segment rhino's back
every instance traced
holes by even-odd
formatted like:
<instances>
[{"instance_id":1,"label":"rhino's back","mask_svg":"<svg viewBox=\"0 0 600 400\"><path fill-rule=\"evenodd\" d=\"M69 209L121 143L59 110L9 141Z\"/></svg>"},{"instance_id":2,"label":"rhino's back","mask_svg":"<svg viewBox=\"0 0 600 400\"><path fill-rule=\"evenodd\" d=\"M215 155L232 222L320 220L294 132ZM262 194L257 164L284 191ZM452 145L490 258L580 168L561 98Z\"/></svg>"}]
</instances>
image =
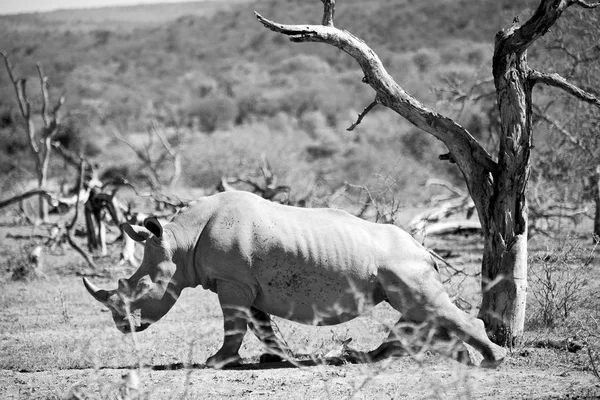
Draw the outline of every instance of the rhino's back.
<instances>
[{"instance_id":1,"label":"rhino's back","mask_svg":"<svg viewBox=\"0 0 600 400\"><path fill-rule=\"evenodd\" d=\"M354 300L356 290L370 296L378 291L378 267L398 238L399 228L369 223L342 211L327 209L305 209L285 206L266 201L252 194L240 194L224 196L219 207L209 221L201 237L203 253L201 260L202 269L210 279L231 281L252 287L258 297L256 302L267 312L306 322L313 318L315 309L323 313L337 303L346 307ZM355 315L350 309L349 319ZM337 313L335 318L346 318Z\"/></svg>"},{"instance_id":2,"label":"rhino's back","mask_svg":"<svg viewBox=\"0 0 600 400\"><path fill-rule=\"evenodd\" d=\"M352 268L354 264L371 264L375 262L373 258L385 243L386 227L359 219L341 210L327 209L309 209L286 206L267 201L255 195L235 192L227 195L211 217L204 234L209 235L211 248L229 253L241 258L250 266L266 263L274 264L281 257L296 264L306 264L317 269L344 268Z\"/></svg>"}]
</instances>

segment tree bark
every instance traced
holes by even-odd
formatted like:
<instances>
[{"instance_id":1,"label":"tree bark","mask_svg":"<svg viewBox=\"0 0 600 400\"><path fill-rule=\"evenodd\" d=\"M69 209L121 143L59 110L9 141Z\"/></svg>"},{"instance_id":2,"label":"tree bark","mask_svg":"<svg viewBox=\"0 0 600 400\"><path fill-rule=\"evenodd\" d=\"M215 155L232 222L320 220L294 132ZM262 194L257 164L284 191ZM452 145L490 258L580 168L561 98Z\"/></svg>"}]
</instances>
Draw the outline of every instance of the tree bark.
<instances>
[{"instance_id":1,"label":"tree bark","mask_svg":"<svg viewBox=\"0 0 600 400\"><path fill-rule=\"evenodd\" d=\"M500 147L498 157L499 170L494 175L494 187L488 212L479 213L484 228L484 252L482 266L482 287L483 297L479 317L484 321L493 341L499 344L512 347L523 333L526 302L527 282L527 228L528 222L526 190L530 172L531 139L532 91L533 86L529 79L526 53L519 47L508 51L501 39L496 41L496 48L493 63L493 71L501 122Z\"/></svg>"}]
</instances>

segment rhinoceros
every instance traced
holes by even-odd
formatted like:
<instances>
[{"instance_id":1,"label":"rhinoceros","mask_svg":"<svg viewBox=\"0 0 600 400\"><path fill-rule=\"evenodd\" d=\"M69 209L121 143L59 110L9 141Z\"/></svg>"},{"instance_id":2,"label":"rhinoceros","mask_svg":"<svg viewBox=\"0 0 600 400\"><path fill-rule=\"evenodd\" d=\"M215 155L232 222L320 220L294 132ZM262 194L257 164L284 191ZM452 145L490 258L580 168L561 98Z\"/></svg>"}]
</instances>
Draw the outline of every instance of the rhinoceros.
<instances>
[{"instance_id":1,"label":"rhinoceros","mask_svg":"<svg viewBox=\"0 0 600 400\"><path fill-rule=\"evenodd\" d=\"M110 309L116 326L121 332L142 331L165 315L172 307L183 289L200 286L217 294L224 317L224 338L222 347L206 361L206 365L217 368L240 363L239 349L248 327L266 346L269 354L285 354L289 351L276 336L271 325L270 314L305 324L332 325L348 321L384 300L401 313L399 325L409 322L434 326L439 337L448 337L450 333L470 344L483 355L482 367L495 367L503 361L507 350L489 341L482 321L462 311L453 304L441 282L435 261L429 252L398 226L368 222L338 209L306 209L274 203L247 192L225 192L199 199L184 209L163 227L155 217L146 218L143 227L124 224L123 229L132 239L146 243L141 267L128 279L120 279L116 290L101 290L84 278L85 286L92 296ZM403 346L396 329L382 345L368 354L372 359L393 353Z\"/></svg>"}]
</instances>

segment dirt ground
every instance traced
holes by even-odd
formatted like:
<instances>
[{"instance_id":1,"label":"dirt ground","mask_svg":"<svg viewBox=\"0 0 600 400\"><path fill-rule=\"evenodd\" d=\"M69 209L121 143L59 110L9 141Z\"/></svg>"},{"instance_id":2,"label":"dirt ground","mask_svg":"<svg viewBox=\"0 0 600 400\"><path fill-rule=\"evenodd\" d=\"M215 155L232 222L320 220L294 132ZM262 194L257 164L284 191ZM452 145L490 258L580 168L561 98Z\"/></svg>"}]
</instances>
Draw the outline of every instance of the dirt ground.
<instances>
[{"instance_id":1,"label":"dirt ground","mask_svg":"<svg viewBox=\"0 0 600 400\"><path fill-rule=\"evenodd\" d=\"M386 305L380 305L365 316L335 327L311 327L276 319L277 327L296 355L302 359L317 359L316 365L296 367L289 363L259 364L258 359L262 351L259 342L248 333L241 350L244 366L226 370L207 369L203 362L221 346L222 322L215 295L201 289L186 289L176 305L163 319L134 337L117 332L109 313L86 292L81 282L81 275L89 275L97 285L113 289L118 278L129 275L134 269L116 266L117 248L111 246L110 256L100 260L101 269L93 272L67 247L62 255L60 250L45 254L44 277L28 282L11 281L8 271L24 260L30 242L19 236L44 234L44 228L34 229L6 223L0 225L0 259L5 277L0 286L0 399L132 398L137 395L152 399L217 399L222 398L287 399L429 399L577 399L600 398L600 381L592 373L584 349L576 354L563 350L534 348L526 343L513 350L505 362L495 370L467 367L427 351L417 360L407 357L398 357L371 364L324 365L319 362L326 354L339 349L343 340L352 338L351 348L366 350L376 347L386 335L386 326L397 320L397 313ZM477 255L469 255L469 263L478 264ZM529 339L543 333L527 332Z\"/></svg>"}]
</instances>

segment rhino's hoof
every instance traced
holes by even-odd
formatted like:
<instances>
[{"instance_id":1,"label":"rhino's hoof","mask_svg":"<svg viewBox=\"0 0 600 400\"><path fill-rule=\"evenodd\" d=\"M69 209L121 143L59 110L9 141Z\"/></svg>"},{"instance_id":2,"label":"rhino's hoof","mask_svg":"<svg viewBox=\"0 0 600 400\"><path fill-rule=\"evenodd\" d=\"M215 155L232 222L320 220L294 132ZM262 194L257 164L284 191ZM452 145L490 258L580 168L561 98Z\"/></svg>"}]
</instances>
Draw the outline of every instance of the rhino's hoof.
<instances>
[{"instance_id":1,"label":"rhino's hoof","mask_svg":"<svg viewBox=\"0 0 600 400\"><path fill-rule=\"evenodd\" d=\"M241 359L239 356L226 358L212 356L207 359L206 364L209 368L220 369L229 368L239 366L241 363Z\"/></svg>"},{"instance_id":2,"label":"rhino's hoof","mask_svg":"<svg viewBox=\"0 0 600 400\"><path fill-rule=\"evenodd\" d=\"M270 353L265 353L261 355L259 359L259 363L272 363L284 361L282 357L278 355Z\"/></svg>"},{"instance_id":3,"label":"rhino's hoof","mask_svg":"<svg viewBox=\"0 0 600 400\"><path fill-rule=\"evenodd\" d=\"M504 360L504 357L500 359L492 360L484 359L479 365L480 368L492 369L496 368L502 364Z\"/></svg>"}]
</instances>

